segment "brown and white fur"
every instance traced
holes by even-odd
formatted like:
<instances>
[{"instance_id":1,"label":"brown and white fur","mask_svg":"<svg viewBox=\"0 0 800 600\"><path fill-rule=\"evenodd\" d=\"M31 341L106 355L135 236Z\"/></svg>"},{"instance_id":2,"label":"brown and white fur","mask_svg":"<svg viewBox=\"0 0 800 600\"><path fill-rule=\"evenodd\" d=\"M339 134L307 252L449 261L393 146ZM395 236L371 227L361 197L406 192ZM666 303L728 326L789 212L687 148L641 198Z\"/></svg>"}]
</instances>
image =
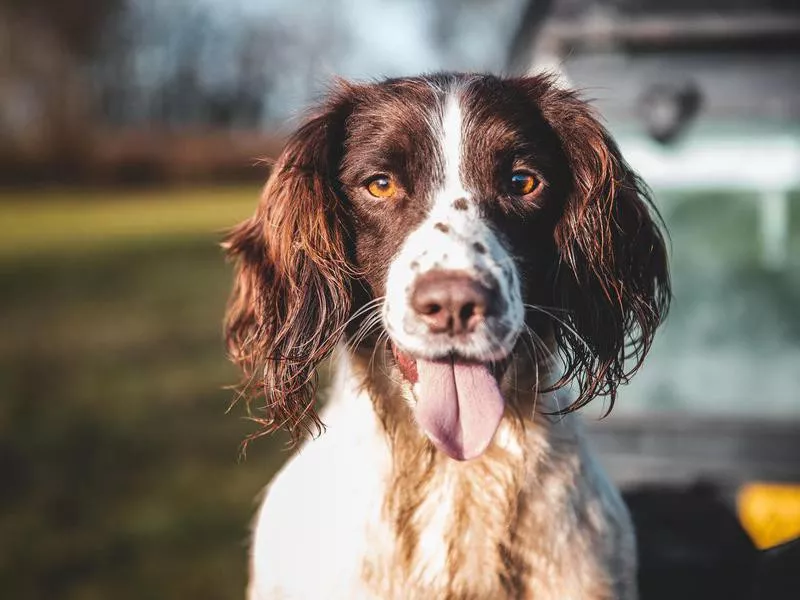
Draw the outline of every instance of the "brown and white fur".
<instances>
[{"instance_id":1,"label":"brown and white fur","mask_svg":"<svg viewBox=\"0 0 800 600\"><path fill-rule=\"evenodd\" d=\"M586 104L545 77L505 79L486 75L439 74L363 84L341 83L294 134L276 164L255 215L230 233L225 246L236 262L236 279L225 326L231 357L244 370L243 390L267 433L284 427L298 439L325 429L317 439L305 441L269 487L254 526L249 599L445 599L534 598L538 600L637 598L634 532L624 504L587 449L575 409L599 395L613 400L617 389L641 364L670 301L665 246L644 188ZM316 369L333 354L335 374L321 421L315 411ZM458 392L440 401L441 374ZM453 373L477 380L467 385Z\"/></svg>"}]
</instances>

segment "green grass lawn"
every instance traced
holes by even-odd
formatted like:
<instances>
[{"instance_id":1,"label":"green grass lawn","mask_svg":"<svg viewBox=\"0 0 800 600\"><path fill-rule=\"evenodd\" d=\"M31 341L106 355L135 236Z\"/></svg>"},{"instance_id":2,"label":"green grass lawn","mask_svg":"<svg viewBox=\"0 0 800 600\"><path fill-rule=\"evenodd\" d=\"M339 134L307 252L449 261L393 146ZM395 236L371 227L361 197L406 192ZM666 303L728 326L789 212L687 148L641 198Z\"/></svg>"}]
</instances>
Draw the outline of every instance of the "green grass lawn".
<instances>
[{"instance_id":1,"label":"green grass lawn","mask_svg":"<svg viewBox=\"0 0 800 600\"><path fill-rule=\"evenodd\" d=\"M287 455L280 437L252 443L245 461L239 459L239 444L254 428L240 408L225 414L232 395L222 387L235 382L237 373L226 361L220 330L231 274L217 246L219 232L253 210L258 189L129 194L55 195L0 199L0 219L5 233L0 242L0 494L0 583L3 597L19 599L242 598L246 579L246 542L256 496Z\"/></svg>"}]
</instances>

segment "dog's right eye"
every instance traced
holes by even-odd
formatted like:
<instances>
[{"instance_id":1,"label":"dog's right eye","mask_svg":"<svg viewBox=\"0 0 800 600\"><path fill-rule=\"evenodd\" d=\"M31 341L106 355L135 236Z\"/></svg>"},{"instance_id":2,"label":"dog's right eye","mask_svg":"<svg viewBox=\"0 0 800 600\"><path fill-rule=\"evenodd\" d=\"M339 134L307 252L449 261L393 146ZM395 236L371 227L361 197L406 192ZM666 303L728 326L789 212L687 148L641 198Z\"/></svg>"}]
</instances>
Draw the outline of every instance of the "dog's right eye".
<instances>
[{"instance_id":1,"label":"dog's right eye","mask_svg":"<svg viewBox=\"0 0 800 600\"><path fill-rule=\"evenodd\" d=\"M392 177L385 175L379 175L368 181L365 186L370 195L377 198L386 199L393 197L397 192L397 187Z\"/></svg>"},{"instance_id":2,"label":"dog's right eye","mask_svg":"<svg viewBox=\"0 0 800 600\"><path fill-rule=\"evenodd\" d=\"M512 175L509 182L509 186L511 193L520 196L525 196L537 190L541 186L539 181L533 174L523 171L515 171Z\"/></svg>"}]
</instances>

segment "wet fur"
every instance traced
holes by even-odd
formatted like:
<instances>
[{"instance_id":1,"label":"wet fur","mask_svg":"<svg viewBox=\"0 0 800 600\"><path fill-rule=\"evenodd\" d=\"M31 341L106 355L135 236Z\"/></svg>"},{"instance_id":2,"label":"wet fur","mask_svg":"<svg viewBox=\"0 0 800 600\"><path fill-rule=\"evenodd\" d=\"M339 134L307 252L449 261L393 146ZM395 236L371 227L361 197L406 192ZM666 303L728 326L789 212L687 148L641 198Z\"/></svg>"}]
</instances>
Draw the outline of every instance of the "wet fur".
<instances>
[{"instance_id":1,"label":"wet fur","mask_svg":"<svg viewBox=\"0 0 800 600\"><path fill-rule=\"evenodd\" d=\"M261 434L284 428L298 439L321 430L315 406L316 368L338 348L338 373L324 420L329 429L319 440L306 443L270 487L256 526L250 598L636 598L633 532L625 508L585 448L577 416L566 413L603 394L613 402L618 386L640 367L669 303L669 286L665 249L645 187L627 166L611 138L584 102L544 77L503 79L487 76L444 74L361 85L341 83L291 138L275 166L255 215L230 233L225 245L236 266L235 284L225 323L230 356L243 370L242 392L263 425ZM521 206L502 198L480 209L512 253L526 303L553 308L526 314L526 324L536 336L519 342L502 385L508 410L489 450L479 458L462 464L438 453L416 426L409 406L410 396L370 310L386 294L386 273L408 234L421 224L425 212L359 201L358 188L369 166L382 159L406 177L405 202L430 196L439 175L435 142L428 139L425 107L435 107L456 86L472 119L465 123L463 176L471 189L481 190L512 151L534 157L548 186L536 206ZM557 390L570 383L577 391L571 398ZM378 142L389 136L395 144L388 150ZM563 364L554 370L555 353Z\"/></svg>"}]
</instances>

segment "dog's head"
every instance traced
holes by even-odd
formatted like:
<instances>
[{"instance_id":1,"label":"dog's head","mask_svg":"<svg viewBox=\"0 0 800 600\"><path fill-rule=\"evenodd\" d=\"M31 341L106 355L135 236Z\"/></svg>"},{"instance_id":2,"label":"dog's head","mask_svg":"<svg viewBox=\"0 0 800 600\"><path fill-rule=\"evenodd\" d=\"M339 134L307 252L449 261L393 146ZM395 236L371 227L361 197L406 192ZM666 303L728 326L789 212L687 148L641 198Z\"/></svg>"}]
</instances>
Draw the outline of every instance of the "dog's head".
<instances>
[{"instance_id":1,"label":"dog's head","mask_svg":"<svg viewBox=\"0 0 800 600\"><path fill-rule=\"evenodd\" d=\"M669 302L669 284L664 241L654 222L646 189L622 159L614 142L583 101L543 77L504 79L491 76L447 74L388 80L367 86L341 83L294 134L275 165L255 215L232 231L224 245L236 260L236 279L225 326L231 357L243 368L246 394L264 397L266 431L283 427L297 433L319 424L314 408L315 369L344 336L353 348L388 338L392 359L411 393L415 418L435 445L457 459L478 456L490 442L505 408L497 379L516 351L533 352L542 363L555 351L564 363L557 386L573 381L578 391L572 409L599 395L610 396L640 366ZM523 335L541 343L521 349Z\"/></svg>"}]
</instances>

